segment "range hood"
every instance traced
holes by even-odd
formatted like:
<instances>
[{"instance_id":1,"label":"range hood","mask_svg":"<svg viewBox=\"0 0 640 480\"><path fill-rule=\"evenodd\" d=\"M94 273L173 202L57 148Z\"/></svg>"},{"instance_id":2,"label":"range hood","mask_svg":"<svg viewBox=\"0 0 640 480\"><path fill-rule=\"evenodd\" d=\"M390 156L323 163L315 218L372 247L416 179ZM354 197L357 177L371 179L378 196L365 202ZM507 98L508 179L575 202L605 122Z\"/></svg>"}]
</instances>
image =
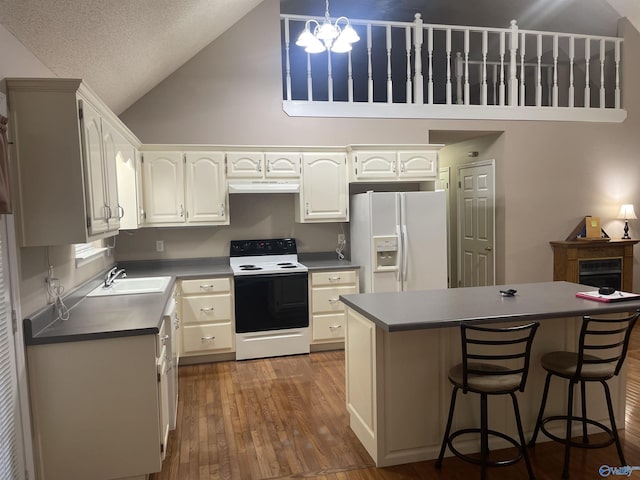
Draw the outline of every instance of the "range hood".
<instances>
[{"instance_id":1,"label":"range hood","mask_svg":"<svg viewBox=\"0 0 640 480\"><path fill-rule=\"evenodd\" d=\"M300 189L300 185L298 180L246 180L228 180L228 189L230 194L243 193L299 193Z\"/></svg>"}]
</instances>

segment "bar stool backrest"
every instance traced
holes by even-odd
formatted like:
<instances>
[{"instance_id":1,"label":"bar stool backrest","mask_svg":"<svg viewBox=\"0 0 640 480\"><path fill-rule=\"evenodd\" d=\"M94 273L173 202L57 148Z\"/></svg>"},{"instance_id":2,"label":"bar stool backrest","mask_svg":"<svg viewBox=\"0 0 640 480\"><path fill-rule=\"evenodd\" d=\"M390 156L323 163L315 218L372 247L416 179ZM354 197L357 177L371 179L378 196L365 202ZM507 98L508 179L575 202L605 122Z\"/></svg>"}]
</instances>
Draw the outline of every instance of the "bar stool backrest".
<instances>
[{"instance_id":1,"label":"bar stool backrest","mask_svg":"<svg viewBox=\"0 0 640 480\"><path fill-rule=\"evenodd\" d=\"M632 315L621 318L594 318L590 316L584 316L579 338L578 357L575 378L580 377L584 365L593 364L615 364L614 376L618 375L626 358L631 332L640 315L640 309Z\"/></svg>"},{"instance_id":2,"label":"bar stool backrest","mask_svg":"<svg viewBox=\"0 0 640 480\"><path fill-rule=\"evenodd\" d=\"M493 327L483 327L461 323L463 382L463 393L467 392L469 388L469 375L489 376L520 375L521 379L517 389L524 392L530 361L531 346L539 324L537 321L532 323L518 326L501 328ZM488 364L498 367L490 370L478 366Z\"/></svg>"}]
</instances>

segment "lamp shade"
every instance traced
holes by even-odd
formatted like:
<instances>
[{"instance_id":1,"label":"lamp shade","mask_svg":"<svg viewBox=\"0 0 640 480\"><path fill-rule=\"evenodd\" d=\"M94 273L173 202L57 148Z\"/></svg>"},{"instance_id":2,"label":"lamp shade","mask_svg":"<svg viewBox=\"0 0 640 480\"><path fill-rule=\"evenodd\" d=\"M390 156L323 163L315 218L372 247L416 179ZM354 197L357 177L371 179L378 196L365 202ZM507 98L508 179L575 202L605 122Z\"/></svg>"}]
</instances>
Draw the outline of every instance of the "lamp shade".
<instances>
[{"instance_id":1,"label":"lamp shade","mask_svg":"<svg viewBox=\"0 0 640 480\"><path fill-rule=\"evenodd\" d=\"M620 208L619 214L618 214L617 218L626 220L629 219L637 219L637 217L634 211L634 206L631 204L623 204Z\"/></svg>"}]
</instances>

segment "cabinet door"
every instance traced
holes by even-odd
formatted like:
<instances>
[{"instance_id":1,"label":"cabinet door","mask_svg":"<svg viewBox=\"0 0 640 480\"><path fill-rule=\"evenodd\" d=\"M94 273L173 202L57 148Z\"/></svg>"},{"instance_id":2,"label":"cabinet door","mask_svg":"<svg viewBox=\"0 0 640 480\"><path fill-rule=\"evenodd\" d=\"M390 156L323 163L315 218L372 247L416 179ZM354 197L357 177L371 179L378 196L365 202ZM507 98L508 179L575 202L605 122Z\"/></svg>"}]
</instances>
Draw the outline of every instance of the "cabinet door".
<instances>
[{"instance_id":1,"label":"cabinet door","mask_svg":"<svg viewBox=\"0 0 640 480\"><path fill-rule=\"evenodd\" d=\"M303 153L303 186L301 196L302 201L300 204L302 221L324 221L328 222L335 221L348 221L348 193L346 169L346 157L344 153Z\"/></svg>"},{"instance_id":2,"label":"cabinet door","mask_svg":"<svg viewBox=\"0 0 640 480\"><path fill-rule=\"evenodd\" d=\"M143 189L146 224L179 223L185 223L183 163L183 158L181 152L146 152L143 157Z\"/></svg>"},{"instance_id":3,"label":"cabinet door","mask_svg":"<svg viewBox=\"0 0 640 480\"><path fill-rule=\"evenodd\" d=\"M140 215L142 202L140 201L141 191L141 167L137 149L127 142L120 146L116 158L116 164L118 191L118 196L120 207L120 229L137 229L142 222Z\"/></svg>"},{"instance_id":4,"label":"cabinet door","mask_svg":"<svg viewBox=\"0 0 640 480\"><path fill-rule=\"evenodd\" d=\"M437 152L433 151L415 151L413 152L407 151L398 153L399 167L398 178L435 178L437 171Z\"/></svg>"},{"instance_id":5,"label":"cabinet door","mask_svg":"<svg viewBox=\"0 0 640 480\"><path fill-rule=\"evenodd\" d=\"M231 178L235 178L239 177L244 178L262 178L263 176L264 153L260 152L230 152L226 154L227 166L227 177Z\"/></svg>"},{"instance_id":6,"label":"cabinet door","mask_svg":"<svg viewBox=\"0 0 640 480\"><path fill-rule=\"evenodd\" d=\"M128 144L117 131L107 122L103 118L102 123L102 137L104 153L103 163L105 178L106 198L108 217L108 231L118 230L120 226L120 220L122 216L122 208L119 203L117 179L117 158L120 153L123 146Z\"/></svg>"},{"instance_id":7,"label":"cabinet door","mask_svg":"<svg viewBox=\"0 0 640 480\"><path fill-rule=\"evenodd\" d=\"M186 197L187 223L213 222L228 225L227 204L228 206L224 172L224 152L191 152L186 154Z\"/></svg>"},{"instance_id":8,"label":"cabinet door","mask_svg":"<svg viewBox=\"0 0 640 480\"><path fill-rule=\"evenodd\" d=\"M397 156L395 151L387 152L364 151L354 152L354 170L356 180L371 179L378 180L382 179L391 180L396 180L397 164Z\"/></svg>"},{"instance_id":9,"label":"cabinet door","mask_svg":"<svg viewBox=\"0 0 640 480\"><path fill-rule=\"evenodd\" d=\"M108 220L109 218L106 187L103 169L103 159L102 136L101 118L98 112L85 102L81 101L84 157L87 216L88 230L90 235L106 232L109 228Z\"/></svg>"},{"instance_id":10,"label":"cabinet door","mask_svg":"<svg viewBox=\"0 0 640 480\"><path fill-rule=\"evenodd\" d=\"M266 177L273 178L299 178L300 174L300 154L282 153L265 153L266 171Z\"/></svg>"}]
</instances>

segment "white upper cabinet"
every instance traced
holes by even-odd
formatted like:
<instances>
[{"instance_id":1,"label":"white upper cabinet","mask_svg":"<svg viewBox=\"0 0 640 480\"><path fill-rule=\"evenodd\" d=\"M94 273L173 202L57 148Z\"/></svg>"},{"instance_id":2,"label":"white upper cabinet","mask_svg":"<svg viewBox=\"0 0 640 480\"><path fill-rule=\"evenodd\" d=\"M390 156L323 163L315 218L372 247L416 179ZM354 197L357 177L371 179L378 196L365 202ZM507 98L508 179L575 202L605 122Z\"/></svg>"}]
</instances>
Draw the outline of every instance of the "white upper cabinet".
<instances>
[{"instance_id":1,"label":"white upper cabinet","mask_svg":"<svg viewBox=\"0 0 640 480\"><path fill-rule=\"evenodd\" d=\"M326 153L302 153L302 186L300 194L296 195L296 222L348 222L348 191L346 153L328 152Z\"/></svg>"},{"instance_id":2,"label":"white upper cabinet","mask_svg":"<svg viewBox=\"0 0 640 480\"><path fill-rule=\"evenodd\" d=\"M227 178L262 178L264 170L264 152L226 152L227 168Z\"/></svg>"},{"instance_id":3,"label":"white upper cabinet","mask_svg":"<svg viewBox=\"0 0 640 480\"><path fill-rule=\"evenodd\" d=\"M186 170L186 189L187 221L191 223L217 223L224 224L228 223L227 216L228 195L226 191L224 169L224 154L220 152L188 152L186 156L185 166Z\"/></svg>"},{"instance_id":4,"label":"white upper cabinet","mask_svg":"<svg viewBox=\"0 0 640 480\"><path fill-rule=\"evenodd\" d=\"M225 182L224 167L224 152L192 152L168 151L162 152L150 151L143 153L143 181L145 225L176 226L188 224L197 225L207 225L228 224L228 196Z\"/></svg>"},{"instance_id":5,"label":"white upper cabinet","mask_svg":"<svg viewBox=\"0 0 640 480\"><path fill-rule=\"evenodd\" d=\"M394 181L422 181L433 180L437 177L438 165L438 151L441 145L429 145L421 148L409 149L402 146L386 146L377 148L353 146L349 148L351 164L351 181L357 182Z\"/></svg>"},{"instance_id":6,"label":"white upper cabinet","mask_svg":"<svg viewBox=\"0 0 640 480\"><path fill-rule=\"evenodd\" d=\"M119 144L124 142L135 149L139 146L139 141L89 88L82 80L72 79L7 79L13 184L16 189L16 223L20 246L67 245L77 243L85 243L117 234L123 210L118 200L118 189L116 177L116 157Z\"/></svg>"},{"instance_id":7,"label":"white upper cabinet","mask_svg":"<svg viewBox=\"0 0 640 480\"><path fill-rule=\"evenodd\" d=\"M280 152L247 151L243 152L226 152L226 163L227 177L231 179L240 178L261 179L278 178L287 179L300 177L300 154L296 152Z\"/></svg>"},{"instance_id":8,"label":"white upper cabinet","mask_svg":"<svg viewBox=\"0 0 640 480\"><path fill-rule=\"evenodd\" d=\"M265 154L266 171L264 175L268 178L299 178L301 171L300 153L270 153Z\"/></svg>"},{"instance_id":9,"label":"white upper cabinet","mask_svg":"<svg viewBox=\"0 0 640 480\"><path fill-rule=\"evenodd\" d=\"M116 155L116 166L117 174L118 194L121 210L120 229L136 229L143 223L142 214L142 196L141 180L142 174L140 160L137 149L126 143L122 143L120 146Z\"/></svg>"},{"instance_id":10,"label":"white upper cabinet","mask_svg":"<svg viewBox=\"0 0 640 480\"><path fill-rule=\"evenodd\" d=\"M145 219L145 224L185 223L184 178L183 156L181 152L145 152L142 159L143 173L143 191Z\"/></svg>"}]
</instances>

